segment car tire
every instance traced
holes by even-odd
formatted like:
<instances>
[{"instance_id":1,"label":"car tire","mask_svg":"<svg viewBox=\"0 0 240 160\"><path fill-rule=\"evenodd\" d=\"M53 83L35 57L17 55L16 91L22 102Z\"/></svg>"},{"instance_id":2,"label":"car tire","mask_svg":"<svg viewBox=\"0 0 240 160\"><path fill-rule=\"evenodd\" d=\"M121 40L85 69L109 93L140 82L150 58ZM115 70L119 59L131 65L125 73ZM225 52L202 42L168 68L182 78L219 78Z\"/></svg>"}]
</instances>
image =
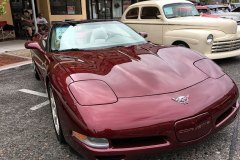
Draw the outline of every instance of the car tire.
<instances>
[{"instance_id":1,"label":"car tire","mask_svg":"<svg viewBox=\"0 0 240 160\"><path fill-rule=\"evenodd\" d=\"M57 138L60 144L64 144L65 142L65 141L62 130L59 117L58 112L58 111L55 99L51 85L49 85L48 88L48 94L50 105L50 107L52 115L53 122L54 128L56 135Z\"/></svg>"},{"instance_id":2,"label":"car tire","mask_svg":"<svg viewBox=\"0 0 240 160\"><path fill-rule=\"evenodd\" d=\"M173 44L173 45L182 47L187 48L191 48L188 46L189 45L184 42L176 42L174 43Z\"/></svg>"},{"instance_id":3,"label":"car tire","mask_svg":"<svg viewBox=\"0 0 240 160\"><path fill-rule=\"evenodd\" d=\"M37 71L35 62L33 62L33 65L34 75L37 80L40 80L40 77Z\"/></svg>"},{"instance_id":4,"label":"car tire","mask_svg":"<svg viewBox=\"0 0 240 160\"><path fill-rule=\"evenodd\" d=\"M181 43L179 44L176 45L178 46L188 48L185 44Z\"/></svg>"}]
</instances>

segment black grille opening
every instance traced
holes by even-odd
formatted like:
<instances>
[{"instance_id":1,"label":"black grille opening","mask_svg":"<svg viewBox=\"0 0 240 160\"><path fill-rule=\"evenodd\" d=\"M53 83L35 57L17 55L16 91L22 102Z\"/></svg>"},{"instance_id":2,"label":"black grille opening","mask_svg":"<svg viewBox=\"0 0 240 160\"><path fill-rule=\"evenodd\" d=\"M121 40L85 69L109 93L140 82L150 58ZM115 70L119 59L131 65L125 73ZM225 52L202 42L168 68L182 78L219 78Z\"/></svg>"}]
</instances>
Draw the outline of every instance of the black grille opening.
<instances>
[{"instance_id":1,"label":"black grille opening","mask_svg":"<svg viewBox=\"0 0 240 160\"><path fill-rule=\"evenodd\" d=\"M99 160L124 160L125 158L125 156L123 155L117 155L113 156L96 156L96 159Z\"/></svg>"},{"instance_id":2,"label":"black grille opening","mask_svg":"<svg viewBox=\"0 0 240 160\"><path fill-rule=\"evenodd\" d=\"M216 125L219 125L225 118L231 114L234 109L235 108L231 107L227 110L217 118L216 123Z\"/></svg>"},{"instance_id":3,"label":"black grille opening","mask_svg":"<svg viewBox=\"0 0 240 160\"><path fill-rule=\"evenodd\" d=\"M144 137L132 138L116 139L111 139L111 143L114 148L125 148L136 147L149 146L153 145L166 144L167 142L167 137L163 136L155 136L153 137Z\"/></svg>"}]
</instances>

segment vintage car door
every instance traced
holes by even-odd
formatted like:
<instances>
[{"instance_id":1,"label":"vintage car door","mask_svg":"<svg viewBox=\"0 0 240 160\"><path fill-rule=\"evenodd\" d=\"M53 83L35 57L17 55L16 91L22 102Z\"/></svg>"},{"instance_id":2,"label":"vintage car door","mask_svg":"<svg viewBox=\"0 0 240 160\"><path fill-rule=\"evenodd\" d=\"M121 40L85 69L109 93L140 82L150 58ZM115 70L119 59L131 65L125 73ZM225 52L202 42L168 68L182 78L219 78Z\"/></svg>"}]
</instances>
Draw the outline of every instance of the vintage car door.
<instances>
[{"instance_id":1,"label":"vintage car door","mask_svg":"<svg viewBox=\"0 0 240 160\"><path fill-rule=\"evenodd\" d=\"M147 40L150 40L155 43L162 44L163 42L163 23L164 23L162 19L160 19L161 15L161 13L158 7L156 6L151 5L147 6L146 5L141 7L136 7L129 10L126 14L124 18L124 23L128 25L134 29L138 32L144 32L148 33L148 37Z\"/></svg>"}]
</instances>

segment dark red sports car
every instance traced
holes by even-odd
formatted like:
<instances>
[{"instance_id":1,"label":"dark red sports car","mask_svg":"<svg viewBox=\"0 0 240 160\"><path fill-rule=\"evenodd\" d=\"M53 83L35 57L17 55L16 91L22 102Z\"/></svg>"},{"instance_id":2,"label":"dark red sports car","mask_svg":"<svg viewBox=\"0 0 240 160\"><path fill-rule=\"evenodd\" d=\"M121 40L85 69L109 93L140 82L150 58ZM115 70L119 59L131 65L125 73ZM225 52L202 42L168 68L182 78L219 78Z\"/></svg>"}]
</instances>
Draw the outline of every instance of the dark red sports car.
<instances>
[{"instance_id":1,"label":"dark red sports car","mask_svg":"<svg viewBox=\"0 0 240 160\"><path fill-rule=\"evenodd\" d=\"M132 160L146 154L154 153L183 146L200 140L232 122L238 113L239 107L237 100L239 94L235 83L212 61L190 49L179 47L157 45L146 41L143 37L144 33L137 33L127 26L117 21L84 21L80 22L63 22L54 24L47 38L36 35L32 41L25 44L26 48L31 49L32 56L36 78L43 80L48 92L56 136L61 143L65 141L81 154L91 160Z\"/></svg>"}]
</instances>

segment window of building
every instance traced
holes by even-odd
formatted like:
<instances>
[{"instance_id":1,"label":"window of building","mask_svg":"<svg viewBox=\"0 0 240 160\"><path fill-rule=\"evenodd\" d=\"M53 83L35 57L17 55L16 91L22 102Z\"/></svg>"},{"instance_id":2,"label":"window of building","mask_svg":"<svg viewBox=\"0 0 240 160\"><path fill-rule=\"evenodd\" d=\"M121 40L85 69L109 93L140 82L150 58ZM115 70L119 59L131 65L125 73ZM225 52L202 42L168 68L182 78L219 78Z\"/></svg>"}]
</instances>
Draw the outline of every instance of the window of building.
<instances>
[{"instance_id":1,"label":"window of building","mask_svg":"<svg viewBox=\"0 0 240 160\"><path fill-rule=\"evenodd\" d=\"M126 19L138 19L139 9L140 8L135 8L131 9L128 11L126 15Z\"/></svg>"},{"instance_id":2,"label":"window of building","mask_svg":"<svg viewBox=\"0 0 240 160\"><path fill-rule=\"evenodd\" d=\"M52 15L67 15L82 14L82 11L81 0L50 0L50 4L51 12Z\"/></svg>"},{"instance_id":3,"label":"window of building","mask_svg":"<svg viewBox=\"0 0 240 160\"><path fill-rule=\"evenodd\" d=\"M141 15L141 19L158 19L158 17L156 16L160 15L159 9L156 7L143 7L142 10Z\"/></svg>"}]
</instances>

